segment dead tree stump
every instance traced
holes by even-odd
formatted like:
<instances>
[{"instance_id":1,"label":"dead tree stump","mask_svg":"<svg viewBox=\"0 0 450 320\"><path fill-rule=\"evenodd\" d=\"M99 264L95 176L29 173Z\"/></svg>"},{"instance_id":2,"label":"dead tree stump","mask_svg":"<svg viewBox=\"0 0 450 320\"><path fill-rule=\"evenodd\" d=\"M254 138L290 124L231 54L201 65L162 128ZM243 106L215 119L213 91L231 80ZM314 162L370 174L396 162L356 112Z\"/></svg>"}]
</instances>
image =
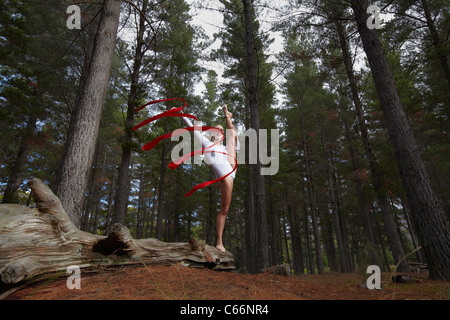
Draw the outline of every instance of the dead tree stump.
<instances>
[{"instance_id":1,"label":"dead tree stump","mask_svg":"<svg viewBox=\"0 0 450 320\"><path fill-rule=\"evenodd\" d=\"M107 237L88 233L80 230L72 222L64 210L59 200L45 183L35 177L29 183L35 199L37 208L24 207L19 205L7 204L0 205L0 279L3 284L16 284L36 276L65 270L70 265L77 265L81 268L100 266L138 264L181 264L185 266L200 268L206 267L217 270L234 270L234 258L230 252L223 253L215 248L193 240L186 243L168 243L153 239L133 239L129 231L125 226L118 224L113 225Z\"/></svg>"}]
</instances>

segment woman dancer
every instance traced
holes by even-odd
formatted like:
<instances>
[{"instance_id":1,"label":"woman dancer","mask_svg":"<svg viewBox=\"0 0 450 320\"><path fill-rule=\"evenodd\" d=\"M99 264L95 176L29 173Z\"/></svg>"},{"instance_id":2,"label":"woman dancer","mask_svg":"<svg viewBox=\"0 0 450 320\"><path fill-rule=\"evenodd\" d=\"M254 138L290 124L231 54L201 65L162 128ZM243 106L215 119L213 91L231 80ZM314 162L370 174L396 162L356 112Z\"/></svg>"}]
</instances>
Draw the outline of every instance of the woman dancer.
<instances>
[{"instance_id":1,"label":"woman dancer","mask_svg":"<svg viewBox=\"0 0 450 320\"><path fill-rule=\"evenodd\" d=\"M200 131L194 130L194 136L201 141L203 149L209 147L207 151L215 151L211 152L205 153L205 161L213 170L218 178L222 177L233 171L233 172L220 181L221 186L221 204L219 212L216 219L216 234L217 232L216 248L222 252L226 252L223 242L222 237L227 214L229 210L232 197L233 183L236 172L236 162L235 160L236 152L239 148L236 131L236 129L232 122L232 114L227 110L227 105L223 105L223 110L226 121L227 129L227 135L226 148L222 143L218 143L214 146L210 147L216 140L221 138L220 134L214 130L212 133L213 142L202 135ZM182 117L185 122L188 126L193 127L193 125L189 118L185 117ZM224 135L224 128L220 125L216 125L215 128L219 129Z\"/></svg>"}]
</instances>

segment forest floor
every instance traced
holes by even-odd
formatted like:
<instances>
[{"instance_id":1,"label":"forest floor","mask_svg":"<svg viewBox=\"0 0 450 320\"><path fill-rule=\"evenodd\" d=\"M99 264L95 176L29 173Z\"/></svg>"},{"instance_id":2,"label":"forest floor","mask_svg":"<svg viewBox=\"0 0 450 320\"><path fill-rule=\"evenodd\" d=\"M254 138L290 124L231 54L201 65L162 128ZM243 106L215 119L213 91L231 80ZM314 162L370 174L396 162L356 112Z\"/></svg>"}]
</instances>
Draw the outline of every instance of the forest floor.
<instances>
[{"instance_id":1,"label":"forest floor","mask_svg":"<svg viewBox=\"0 0 450 320\"><path fill-rule=\"evenodd\" d=\"M66 283L68 275L59 275L24 288L13 293L4 299L11 300L132 300L285 300L402 300L406 299L445 300L450 299L450 283L428 280L426 274L414 275L421 278L412 277L412 283L392 283L392 273L383 273L381 279L382 290L370 290L363 287L369 275L356 273L348 274L327 274L321 275L287 276L268 274L241 274L233 272L222 272L205 269L194 269L179 265L169 266L141 266L121 267L81 271L81 289L68 290Z\"/></svg>"}]
</instances>

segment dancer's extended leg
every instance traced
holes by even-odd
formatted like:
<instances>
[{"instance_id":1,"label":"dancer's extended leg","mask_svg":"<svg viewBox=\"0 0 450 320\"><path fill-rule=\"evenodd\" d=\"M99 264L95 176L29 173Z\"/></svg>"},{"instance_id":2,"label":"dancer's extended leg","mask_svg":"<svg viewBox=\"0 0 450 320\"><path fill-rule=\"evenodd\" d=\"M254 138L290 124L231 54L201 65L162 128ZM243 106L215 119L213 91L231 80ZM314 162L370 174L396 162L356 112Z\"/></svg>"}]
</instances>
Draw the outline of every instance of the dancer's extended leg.
<instances>
[{"instance_id":1,"label":"dancer's extended leg","mask_svg":"<svg viewBox=\"0 0 450 320\"><path fill-rule=\"evenodd\" d=\"M220 210L216 220L216 227L217 237L216 248L224 253L226 251L223 245L223 241L222 237L225 224L226 218L230 205L232 196L233 184L233 179L229 176L222 180L221 181L221 201Z\"/></svg>"},{"instance_id":2,"label":"dancer's extended leg","mask_svg":"<svg viewBox=\"0 0 450 320\"><path fill-rule=\"evenodd\" d=\"M229 209L232 197L233 183L233 177L229 176L221 181L221 205L219 213L216 220L217 242L216 248L225 253L222 237L227 214ZM228 160L233 168L236 166L235 158L236 152L236 131L231 119L232 115L228 110L226 104L223 109L226 120L227 126L227 140L226 147L228 156Z\"/></svg>"},{"instance_id":3,"label":"dancer's extended leg","mask_svg":"<svg viewBox=\"0 0 450 320\"><path fill-rule=\"evenodd\" d=\"M228 111L227 106L228 105L224 105L223 108L224 114L226 119L227 127L227 138L226 147L228 156L227 158L229 163L231 164L232 168L235 168L236 164L235 158L236 154L236 142L237 136L236 129L232 122L232 114ZM235 174L236 174L237 169L236 167Z\"/></svg>"}]
</instances>

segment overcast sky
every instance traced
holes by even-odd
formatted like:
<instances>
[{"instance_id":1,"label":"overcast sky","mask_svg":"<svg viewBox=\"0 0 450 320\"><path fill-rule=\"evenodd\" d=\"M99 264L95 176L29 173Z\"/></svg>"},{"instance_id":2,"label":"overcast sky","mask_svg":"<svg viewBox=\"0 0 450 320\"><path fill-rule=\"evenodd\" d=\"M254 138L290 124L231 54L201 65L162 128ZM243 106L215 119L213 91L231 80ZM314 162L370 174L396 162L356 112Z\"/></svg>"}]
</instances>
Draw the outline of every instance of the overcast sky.
<instances>
[{"instance_id":1,"label":"overcast sky","mask_svg":"<svg viewBox=\"0 0 450 320\"><path fill-rule=\"evenodd\" d=\"M192 24L201 26L207 35L212 39L214 34L218 32L224 27L223 22L223 16L219 9L222 8L222 4L217 0L186 0L191 7L190 13L192 17ZM272 31L273 24L280 20L280 16L284 10L282 7L287 1L272 0L269 2L270 8L262 8L261 6L257 8L258 13L258 17L262 31L268 32L270 36L274 41L265 53L269 55L269 61L275 61L277 54L283 50L283 40L281 33ZM225 66L221 63L217 61L200 61L201 65L206 69L213 69L219 74L219 83L226 81L222 76ZM365 55L360 47L358 51L355 64L355 71L359 71L359 69L364 67L364 59ZM279 88L282 83L283 79L282 75L276 75L275 70L272 76L274 84ZM207 49L210 51L220 47L220 39L218 39ZM394 17L390 14L385 14L381 13L380 16L385 23ZM196 88L196 93L201 94L204 89L203 83L199 83ZM282 104L282 96L277 89L277 95L278 105ZM291 16L292 12L285 12L285 17ZM206 81L206 75L202 78ZM308 11L307 7L305 10Z\"/></svg>"},{"instance_id":2,"label":"overcast sky","mask_svg":"<svg viewBox=\"0 0 450 320\"><path fill-rule=\"evenodd\" d=\"M202 27L207 35L212 39L214 34L220 31L220 29L224 27L223 22L223 15L218 9L222 7L221 3L217 0L202 1L200 5L204 8L199 8L199 0L185 0L191 5L191 9L190 13L193 18L191 23ZM275 39L274 43L270 46L269 51L265 53L270 55L269 60L273 60L275 55L282 50L282 38L279 33L276 33L269 31L276 18L274 12L270 10L264 10L262 13L259 21L261 25L261 29L270 32L270 36ZM225 66L219 62L213 61L202 61L202 66L207 69L213 69L219 74L219 82L225 81L221 76ZM218 38L208 50L216 49L220 47L220 41ZM196 89L197 93L201 93L204 88L202 84L199 84Z\"/></svg>"}]
</instances>

